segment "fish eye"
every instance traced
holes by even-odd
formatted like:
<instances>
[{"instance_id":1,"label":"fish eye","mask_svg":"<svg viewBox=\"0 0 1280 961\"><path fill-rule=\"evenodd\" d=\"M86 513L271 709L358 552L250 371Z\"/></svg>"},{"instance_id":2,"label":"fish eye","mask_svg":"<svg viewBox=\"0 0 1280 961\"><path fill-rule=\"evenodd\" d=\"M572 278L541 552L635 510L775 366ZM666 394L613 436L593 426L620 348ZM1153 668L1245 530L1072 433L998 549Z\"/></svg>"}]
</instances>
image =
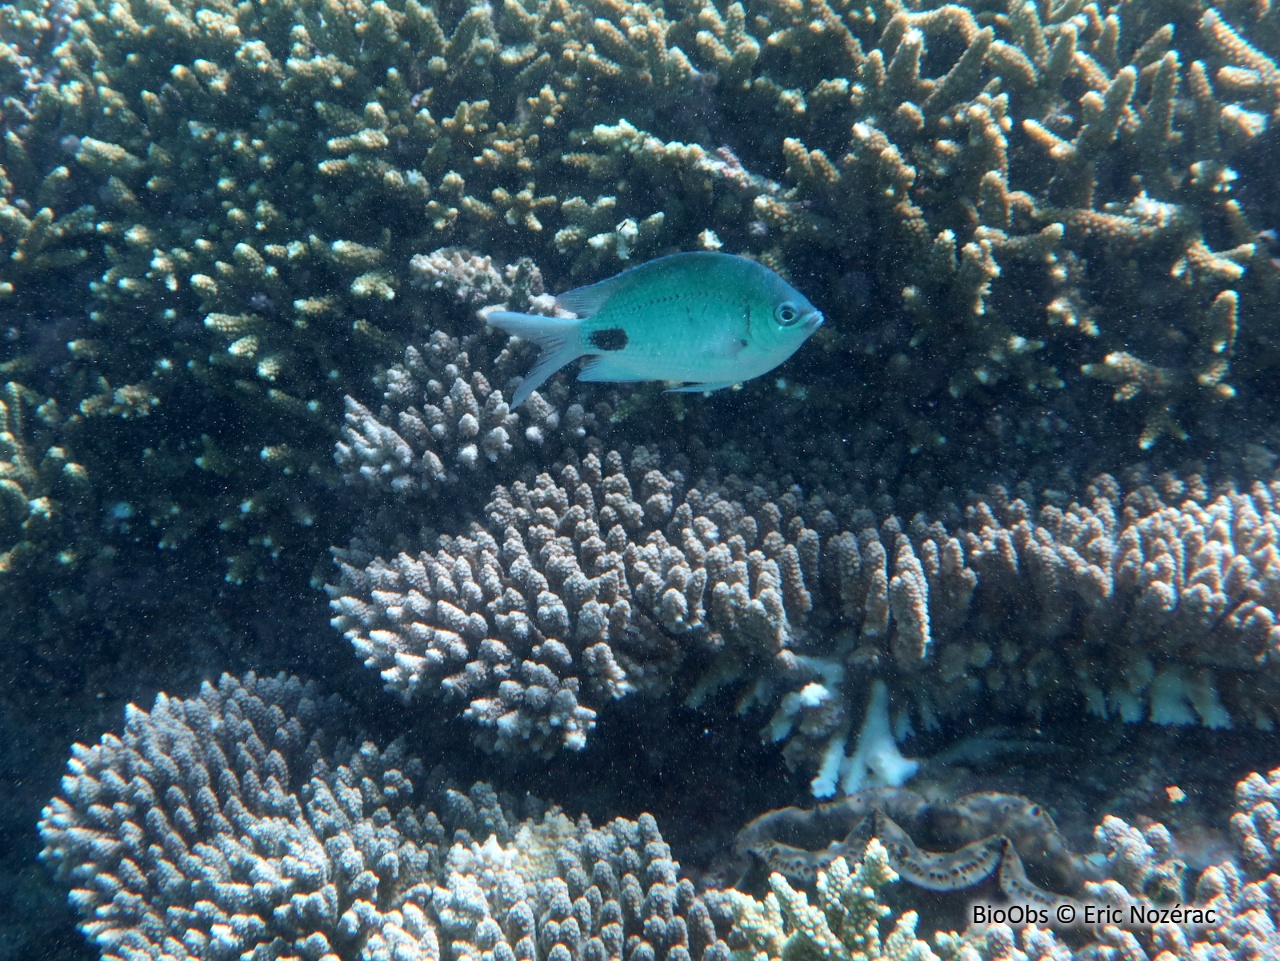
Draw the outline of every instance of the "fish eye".
<instances>
[{"instance_id":1,"label":"fish eye","mask_svg":"<svg viewBox=\"0 0 1280 961\"><path fill-rule=\"evenodd\" d=\"M775 307L775 318L780 325L784 326L790 326L796 323L800 317L800 312L795 305L789 302L785 302Z\"/></svg>"}]
</instances>

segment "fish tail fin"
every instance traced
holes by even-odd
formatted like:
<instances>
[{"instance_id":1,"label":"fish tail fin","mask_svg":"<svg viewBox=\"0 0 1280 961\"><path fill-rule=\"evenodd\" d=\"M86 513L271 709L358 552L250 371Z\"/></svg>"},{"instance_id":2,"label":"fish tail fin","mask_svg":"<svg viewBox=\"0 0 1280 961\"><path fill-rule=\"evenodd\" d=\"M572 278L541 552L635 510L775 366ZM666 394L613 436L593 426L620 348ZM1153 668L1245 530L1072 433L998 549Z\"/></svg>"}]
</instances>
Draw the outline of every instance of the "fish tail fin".
<instances>
[{"instance_id":1,"label":"fish tail fin","mask_svg":"<svg viewBox=\"0 0 1280 961\"><path fill-rule=\"evenodd\" d=\"M560 318L496 310L486 317L487 323L503 330L509 334L535 343L541 350L538 360L512 395L511 408L518 407L557 370L585 353L581 345L580 331L581 318Z\"/></svg>"}]
</instances>

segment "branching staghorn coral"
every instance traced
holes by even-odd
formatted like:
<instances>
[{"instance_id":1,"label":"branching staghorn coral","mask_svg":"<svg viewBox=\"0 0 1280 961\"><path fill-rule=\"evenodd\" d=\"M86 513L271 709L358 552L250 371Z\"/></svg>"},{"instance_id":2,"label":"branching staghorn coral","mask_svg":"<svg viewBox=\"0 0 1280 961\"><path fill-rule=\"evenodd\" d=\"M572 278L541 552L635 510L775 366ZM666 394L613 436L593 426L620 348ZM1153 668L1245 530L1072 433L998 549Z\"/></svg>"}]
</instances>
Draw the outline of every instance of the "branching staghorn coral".
<instances>
[{"instance_id":1,"label":"branching staghorn coral","mask_svg":"<svg viewBox=\"0 0 1280 961\"><path fill-rule=\"evenodd\" d=\"M68 899L82 918L81 930L106 958L245 956L459 961L471 957L529 957L537 944L550 957L579 961L618 955L624 942L635 956L665 961L727 961L729 954L700 898L680 872L651 815L594 828L585 817L575 824L557 810L523 820L486 784L475 784L467 794L443 787L425 791L423 766L397 743L384 751L367 742L358 747L340 740L345 708L295 678L250 676L205 685L197 698L182 700L160 695L151 712L129 707L123 736L105 735L95 747L75 746L60 795L47 805L40 824L45 860L72 889Z\"/></svg>"},{"instance_id":2,"label":"branching staghorn coral","mask_svg":"<svg viewBox=\"0 0 1280 961\"><path fill-rule=\"evenodd\" d=\"M335 459L348 484L404 495L422 493L436 496L463 477L472 484L482 479L493 463L533 452L550 457L566 442L582 442L594 418L579 404L568 404L561 412L538 393L519 412L513 410L482 370L471 362L471 350L479 350L482 357L489 353L475 336L459 341L437 331L422 348L407 347L403 362L387 370L383 404L377 415L348 395L343 439L336 446Z\"/></svg>"},{"instance_id":3,"label":"branching staghorn coral","mask_svg":"<svg viewBox=\"0 0 1280 961\"><path fill-rule=\"evenodd\" d=\"M1235 6L1235 16L1229 19L1213 5L1205 9L1198 25L1203 38L1211 48L1218 62L1215 78L1220 85L1245 98L1252 111L1240 107L1227 107L1233 122L1246 130L1260 130L1265 128L1269 116L1271 123L1280 119L1280 69L1275 60L1276 43L1280 40L1274 10L1263 7L1243 11L1238 4L1223 4L1224 10ZM1259 49L1244 33L1245 29L1266 44L1266 49Z\"/></svg>"},{"instance_id":4,"label":"branching staghorn coral","mask_svg":"<svg viewBox=\"0 0 1280 961\"><path fill-rule=\"evenodd\" d=\"M1273 302L1272 267L1263 261L1240 200L1232 196L1233 158L1249 155L1265 123L1240 136L1243 106L1221 111L1205 64L1178 53L1175 28L1141 6L1011 4L986 27L962 5L922 10L889 2L848 18L821 2L768 12L756 22L754 4L701 5L693 47L721 73L717 104L731 122L769 113L779 118L774 134L744 145L723 167L700 145L666 140L628 122L592 129L597 150L573 156L573 163L611 179L637 167L646 193L677 191L664 209L716 209L718 235L745 238L772 229L769 257L816 246L829 251L837 268L870 274L883 289L883 309L908 312L917 328L904 362L940 350L953 396L1011 381L1032 391L1061 386L1077 373L1065 358L1094 355L1085 372L1112 377L1106 359L1137 339L1162 377L1145 381L1143 447L1182 429L1167 408L1234 396L1225 380L1235 345L1238 288L1243 283L1259 305ZM1120 290L1133 292L1133 324L1102 302ZM785 178L769 180L751 170L786 162ZM1267 55L1227 43L1240 56L1260 65ZM1141 396L1135 385L1116 393L1121 401ZM753 36L752 26L764 21L773 32ZM671 29L691 49L684 23ZM735 230L724 211L737 209Z\"/></svg>"},{"instance_id":5,"label":"branching staghorn coral","mask_svg":"<svg viewBox=\"0 0 1280 961\"><path fill-rule=\"evenodd\" d=\"M436 849L450 841L441 823L415 803L413 778L422 774L397 746L384 754L370 744L358 749L343 745L320 727L341 723L341 705L292 678L224 677L216 687L206 684L199 697L186 701L161 695L150 713L130 706L123 737L107 735L94 747L76 746L61 795L47 806L40 825L48 863L72 886L71 902L83 916L82 931L106 956L140 957L158 951L178 956L265 951L268 958L291 954L317 958L369 940L389 953L400 944L434 955L434 933L424 913L429 892L413 889L413 876L427 870Z\"/></svg>"},{"instance_id":6,"label":"branching staghorn coral","mask_svg":"<svg viewBox=\"0 0 1280 961\"><path fill-rule=\"evenodd\" d=\"M528 801L521 813L484 783L462 792L441 786L426 789L424 767L398 742L386 750L341 739L351 720L342 703L293 678L249 675L204 685L197 698L159 696L150 712L128 707L123 732L75 749L59 794L46 807L40 825L48 865L67 884L85 936L105 957L200 957L231 952L263 957L498 958L538 954L580 961L632 952L661 961L725 961L742 948L767 959L804 957L818 948L837 958L898 961L936 957L917 935L916 912L883 904L882 889L897 880L891 834L860 841L852 870L844 857L826 858L810 894L774 873L764 902L734 889L702 896L682 873L652 816L612 820L599 828ZM1178 840L1156 822L1137 828L1108 816L1095 833L1108 880L1084 882L1090 898L1114 904L1196 905L1216 912L1208 925L1169 923L1084 929L1089 944L1045 928L996 925L926 935L942 958L994 961L1017 949L1063 961L1117 948L1138 961L1264 958L1275 949L1280 880L1251 850L1249 832L1237 830L1241 862L1228 860L1203 870L1189 898L1182 890ZM1051 819L1024 800L976 794L955 803L962 816L942 819L960 830L1021 830L1024 848L1053 843ZM1235 818L1257 822L1280 772L1239 782ZM912 811L937 828L924 799L881 794L909 824ZM841 822L814 815L809 818L818 831Z\"/></svg>"},{"instance_id":7,"label":"branching staghorn coral","mask_svg":"<svg viewBox=\"0 0 1280 961\"><path fill-rule=\"evenodd\" d=\"M474 331L467 320L412 292L412 255L450 245L541 263L554 290L666 251L716 245L807 273L805 288L833 316L831 348L856 349L865 315L907 316L909 328L883 345L887 370L939 370L938 378L881 381L831 404L881 397L910 434L938 445L948 431L928 402L1065 386L1098 403L1080 369L1118 383L1111 393L1142 408L1139 441L1183 435L1208 406L1232 394L1231 358L1268 339L1277 279L1234 178L1270 121L1261 108L1275 50L1271 18L1229 5L1186 23L1146 4L1009 4L981 15L951 3L931 10L880 0L861 11L761 0L657 8L641 1L577 6L531 0L490 8L393 2L261 5L83 1L72 16L26 4L6 13L0 80L4 108L2 286L15 317L25 313L44 282L65 286L93 323L66 360L71 374L31 385L67 409L159 412L187 431L186 449L210 439L227 453L217 480L233 493L215 512L161 494L216 482L184 456L165 463L177 476L133 478L147 517L171 543L218 524L241 539L234 580L309 533L315 499L299 510L272 488L280 477L303 477L320 490L334 478L322 447L335 437L343 393L368 403L366 375L437 329L459 339ZM231 420L240 448L230 452L217 427ZM867 311L848 295L865 286Z\"/></svg>"},{"instance_id":8,"label":"branching staghorn coral","mask_svg":"<svg viewBox=\"0 0 1280 961\"><path fill-rule=\"evenodd\" d=\"M57 212L73 174L64 164L45 170L13 130L13 118L28 119L34 107L31 96L50 73L49 53L67 35L75 4L60 2L42 5L39 10L13 4L0 11L0 35L5 39L0 49L0 72L5 78L3 111L4 127L9 133L4 148L4 163L0 167L0 262L6 266L0 285L0 302L15 293L14 277L39 283L39 278L87 259L89 240L94 231L93 209L87 205Z\"/></svg>"},{"instance_id":9,"label":"branching staghorn coral","mask_svg":"<svg viewBox=\"0 0 1280 961\"><path fill-rule=\"evenodd\" d=\"M811 905L805 892L794 890L780 874L770 876L771 891L762 903L735 890L721 895L735 920L735 929L743 934L756 961L785 961L807 957L823 957L851 961L938 961L926 943L915 937L917 914L909 911L897 918L887 937L881 939L881 920L893 912L876 899L880 888L899 879L891 865L885 847L873 838L860 861L851 869L844 857L836 858L820 873L815 887L816 903Z\"/></svg>"},{"instance_id":10,"label":"branching staghorn coral","mask_svg":"<svg viewBox=\"0 0 1280 961\"><path fill-rule=\"evenodd\" d=\"M1280 814L1276 808L1280 798L1280 776L1274 770L1267 779L1255 772L1238 784L1236 793L1237 809L1231 820L1231 829L1240 848L1245 868L1252 877L1264 877L1276 871L1280 857Z\"/></svg>"},{"instance_id":11,"label":"branching staghorn coral","mask_svg":"<svg viewBox=\"0 0 1280 961\"><path fill-rule=\"evenodd\" d=\"M718 685L739 686L773 714L763 736L781 742L792 765L818 771L812 787L821 795L861 784L848 753L871 678L887 681L900 714L910 710L925 726L967 711L983 696L1024 717L1064 706L1125 720L1215 726L1275 724L1273 654L1279 640L1276 485L1216 494L1170 482L1165 500L1150 486L1123 497L1112 478L1100 478L1087 505L1033 509L1001 492L971 506L964 524L953 532L937 522L885 520L831 498L749 488L741 503L661 469L641 450L630 469L616 453L525 484L497 489L482 523L429 549L382 558L361 544L337 553L341 577L329 590L335 625L392 692L457 701L487 746L510 750L580 747L609 701L636 692L674 702L699 703Z\"/></svg>"},{"instance_id":12,"label":"branching staghorn coral","mask_svg":"<svg viewBox=\"0 0 1280 961\"><path fill-rule=\"evenodd\" d=\"M8 382L0 393L0 575L10 574L26 560L46 560L53 556L63 565L74 564L88 543L78 543L64 514L75 511L64 502L82 498L89 483L85 469L72 460L64 448L53 444L40 452L37 438L49 434L34 422L42 417L56 418L56 405L47 404L19 383Z\"/></svg>"},{"instance_id":13,"label":"branching staghorn coral","mask_svg":"<svg viewBox=\"0 0 1280 961\"><path fill-rule=\"evenodd\" d=\"M565 961L585 961L622 955L678 961L728 961L731 955L705 903L675 861L652 816L644 814L635 822L618 818L595 830L584 816L576 826L559 814L545 818L541 824L525 821L508 844L498 845L492 837L484 846L455 844L450 852L447 882L435 890L434 906L443 942L447 937L453 959L531 957L539 949Z\"/></svg>"},{"instance_id":14,"label":"branching staghorn coral","mask_svg":"<svg viewBox=\"0 0 1280 961\"><path fill-rule=\"evenodd\" d=\"M595 723L596 705L644 686L666 687L662 676L680 657L676 636L701 629L701 582L662 534L679 505L672 499L673 480L654 469L634 488L616 454L604 464L592 454L578 468L566 466L559 485L543 474L533 487L500 488L486 510L489 521L460 537L443 539L440 551L384 561L358 549L336 552L342 576L329 590L335 626L344 632L368 666L379 671L389 689L407 698L438 684L467 703L466 716L481 727L486 744L512 749L582 748Z\"/></svg>"},{"instance_id":15,"label":"branching staghorn coral","mask_svg":"<svg viewBox=\"0 0 1280 961\"><path fill-rule=\"evenodd\" d=\"M566 398L568 387L561 381L535 393L519 412L505 401L506 385L522 377L511 350L494 346L493 338L477 332L456 338L436 330L421 347L407 347L403 362L388 369L381 379L384 402L377 414L348 395L343 440L336 445L335 460L348 485L394 494L402 500L416 493L431 501L463 479L479 487L492 464L535 455L544 462L554 461L567 444L581 451L600 447L587 431L608 414L607 407L591 413ZM499 271L488 259L456 250L441 250L413 258L414 284L420 287L446 290L459 301L481 309L555 310L552 298L543 293L541 271L527 260Z\"/></svg>"},{"instance_id":16,"label":"branching staghorn coral","mask_svg":"<svg viewBox=\"0 0 1280 961\"><path fill-rule=\"evenodd\" d=\"M817 533L802 529L797 544L788 543L778 528L782 512L769 503L754 516L737 503L686 486L681 474L661 472L649 453L637 450L630 472L617 452L563 468L558 482L545 473L532 484L497 488L485 512L488 520L460 536L440 538L438 549L384 559L357 545L335 552L341 576L329 589L334 625L345 634L367 666L379 672L388 688L407 699L442 688L447 696L468 703L463 714L479 727L484 745L511 750L583 747L601 706L638 690L666 697L676 679L687 675L686 660L724 658L729 677L739 675L743 662L763 664L778 656L787 661L794 634L789 618L802 618L809 608L803 570L815 574ZM705 680L709 688L720 682L714 669ZM791 662L788 676L808 676Z\"/></svg>"}]
</instances>

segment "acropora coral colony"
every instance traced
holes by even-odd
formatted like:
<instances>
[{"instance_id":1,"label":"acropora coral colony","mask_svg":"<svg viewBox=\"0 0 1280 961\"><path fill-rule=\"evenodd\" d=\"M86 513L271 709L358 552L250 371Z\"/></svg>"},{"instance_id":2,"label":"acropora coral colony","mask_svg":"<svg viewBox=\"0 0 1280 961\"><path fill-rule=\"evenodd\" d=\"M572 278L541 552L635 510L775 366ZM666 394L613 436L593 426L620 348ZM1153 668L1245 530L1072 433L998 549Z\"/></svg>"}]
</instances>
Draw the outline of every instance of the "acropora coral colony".
<instances>
[{"instance_id":1,"label":"acropora coral colony","mask_svg":"<svg viewBox=\"0 0 1280 961\"><path fill-rule=\"evenodd\" d=\"M40 824L45 859L68 884L85 934L106 958L273 958L459 961L466 959L715 961L826 958L832 961L999 961L1026 957L1043 961L1119 957L1132 961L1242 960L1275 957L1280 880L1274 830L1280 771L1240 781L1232 823L1240 857L1205 868L1191 889L1168 829L1155 822L1141 830L1111 816L1095 831L1099 880L1085 883L1083 897L1155 922L1069 925L994 923L929 936L938 953L917 935L917 912L897 913L883 902L888 888L901 878L893 863L910 862L898 842L869 839L851 862L829 850L810 897L775 871L763 902L736 890L697 892L648 814L596 826L526 796L521 806L483 782L463 791L440 783L399 741L387 748L341 740L345 706L293 678L224 677L187 701L161 695L150 712L130 707L122 736L106 735L93 747L77 745L61 794L45 808ZM1037 910L1046 904L1023 882L1020 908ZM1027 840L1032 848L1054 837L1050 830Z\"/></svg>"},{"instance_id":2,"label":"acropora coral colony","mask_svg":"<svg viewBox=\"0 0 1280 961\"><path fill-rule=\"evenodd\" d=\"M958 429L955 400L996 404L1015 425L1054 396L1103 412L1109 393L1132 410L1123 447L1183 436L1272 365L1278 276L1263 229L1275 224L1276 196L1261 184L1277 92L1275 13L1270 7L1052 2L958 6L701 1L664 8L640 2L459 4L74 2L6 4L0 19L0 310L12 330L3 373L36 393L56 445L100 472L121 472L137 518L166 547L218 530L233 580L251 576L292 544L306 543L334 476L326 445L338 430L343 393L369 401L368 376L437 329L458 337L476 331L473 315L412 291L411 257L450 246L540 265L562 290L663 252L704 248L748 254L789 273L829 315L825 359L810 366L810 408L888 417L904 448L936 448ZM866 355L865 383L837 377L850 353ZM6 513L6 550L24 540L21 511ZM67 547L34 533L42 557ZM46 485L30 481L29 501L50 495Z\"/></svg>"}]
</instances>

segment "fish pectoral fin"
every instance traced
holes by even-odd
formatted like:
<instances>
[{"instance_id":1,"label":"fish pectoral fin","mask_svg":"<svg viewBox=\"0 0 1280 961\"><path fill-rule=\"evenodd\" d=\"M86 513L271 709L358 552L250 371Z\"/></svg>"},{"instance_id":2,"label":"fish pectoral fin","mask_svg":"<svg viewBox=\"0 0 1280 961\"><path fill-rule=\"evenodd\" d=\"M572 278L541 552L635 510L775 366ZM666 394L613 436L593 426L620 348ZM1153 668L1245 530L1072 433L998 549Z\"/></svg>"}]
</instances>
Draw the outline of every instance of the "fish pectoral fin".
<instances>
[{"instance_id":1,"label":"fish pectoral fin","mask_svg":"<svg viewBox=\"0 0 1280 961\"><path fill-rule=\"evenodd\" d=\"M577 380L587 382L632 382L653 379L624 369L611 356L594 356L584 363L578 375Z\"/></svg>"},{"instance_id":2,"label":"fish pectoral fin","mask_svg":"<svg viewBox=\"0 0 1280 961\"><path fill-rule=\"evenodd\" d=\"M696 392L707 393L731 387L740 382L738 381L730 381L728 382L706 383L691 384L668 389L664 392Z\"/></svg>"},{"instance_id":3,"label":"fish pectoral fin","mask_svg":"<svg viewBox=\"0 0 1280 961\"><path fill-rule=\"evenodd\" d=\"M747 340L732 333L727 333L717 337L701 349L700 353L709 359L720 360L724 359L733 360L748 346Z\"/></svg>"}]
</instances>

